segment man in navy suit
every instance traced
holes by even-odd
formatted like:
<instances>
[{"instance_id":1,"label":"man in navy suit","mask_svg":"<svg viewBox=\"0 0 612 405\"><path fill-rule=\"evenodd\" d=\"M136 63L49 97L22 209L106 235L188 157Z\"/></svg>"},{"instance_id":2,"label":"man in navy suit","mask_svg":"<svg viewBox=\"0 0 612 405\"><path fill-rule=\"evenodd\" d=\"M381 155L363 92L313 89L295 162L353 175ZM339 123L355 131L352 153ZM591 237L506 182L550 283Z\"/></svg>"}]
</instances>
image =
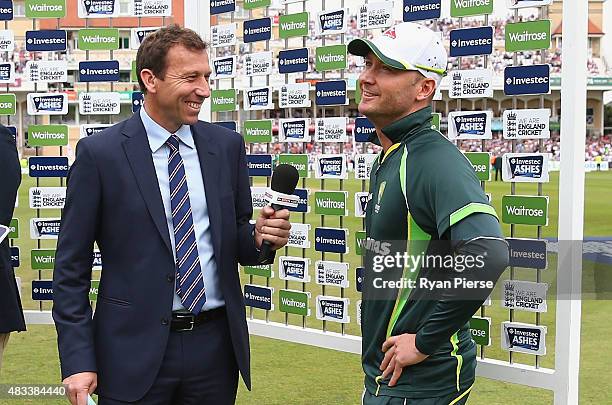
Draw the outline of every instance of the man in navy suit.
<instances>
[{"instance_id":1,"label":"man in navy suit","mask_svg":"<svg viewBox=\"0 0 612 405\"><path fill-rule=\"evenodd\" d=\"M197 120L203 101L210 96L209 79L211 72L206 51L207 46L195 32L174 25L150 34L138 49L137 62L139 84L145 95L144 107L132 117L102 132L79 141L76 157L69 174L67 196L55 259L53 315L57 329L62 378L72 405L86 405L87 393L97 392L101 405L134 403L141 404L221 405L235 403L239 370L246 385L250 390L250 367L248 333L237 264L256 264L262 240L269 240L274 251L287 243L290 228L288 210L274 212L269 206L262 210L254 226L250 222L252 207L243 138L235 132ZM100 249L103 264L94 319L88 297L90 285L94 241Z\"/></svg>"},{"instance_id":2,"label":"man in navy suit","mask_svg":"<svg viewBox=\"0 0 612 405\"><path fill-rule=\"evenodd\" d=\"M0 368L2 363L3 352L12 331L22 331L26 328L14 272L11 261L9 242L8 238L0 243ZM9 226L13 213L18 190L21 180L21 170L15 142L11 133L4 126L0 125L0 224Z\"/></svg>"}]
</instances>

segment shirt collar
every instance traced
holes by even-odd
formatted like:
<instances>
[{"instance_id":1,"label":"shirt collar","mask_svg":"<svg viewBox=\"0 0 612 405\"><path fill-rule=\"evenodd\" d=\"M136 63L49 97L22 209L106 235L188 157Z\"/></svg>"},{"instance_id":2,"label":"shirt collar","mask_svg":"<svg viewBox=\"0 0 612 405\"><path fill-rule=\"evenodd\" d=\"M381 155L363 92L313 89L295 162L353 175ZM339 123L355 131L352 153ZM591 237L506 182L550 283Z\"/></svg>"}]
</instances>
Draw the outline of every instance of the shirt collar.
<instances>
[{"instance_id":1,"label":"shirt collar","mask_svg":"<svg viewBox=\"0 0 612 405\"><path fill-rule=\"evenodd\" d=\"M382 129L383 134L393 142L391 143L398 143L409 139L413 135L419 132L419 129L426 127L431 128L431 120L432 108L428 106L421 109L399 119L383 128ZM378 144L379 142L376 132L373 132L370 136L369 141Z\"/></svg>"},{"instance_id":2,"label":"shirt collar","mask_svg":"<svg viewBox=\"0 0 612 405\"><path fill-rule=\"evenodd\" d=\"M140 110L140 116L145 129L151 150L154 153L158 151L165 143L172 134L162 127L149 116L143 106ZM183 144L190 148L195 148L195 145L192 133L189 125L183 124L175 134Z\"/></svg>"}]
</instances>

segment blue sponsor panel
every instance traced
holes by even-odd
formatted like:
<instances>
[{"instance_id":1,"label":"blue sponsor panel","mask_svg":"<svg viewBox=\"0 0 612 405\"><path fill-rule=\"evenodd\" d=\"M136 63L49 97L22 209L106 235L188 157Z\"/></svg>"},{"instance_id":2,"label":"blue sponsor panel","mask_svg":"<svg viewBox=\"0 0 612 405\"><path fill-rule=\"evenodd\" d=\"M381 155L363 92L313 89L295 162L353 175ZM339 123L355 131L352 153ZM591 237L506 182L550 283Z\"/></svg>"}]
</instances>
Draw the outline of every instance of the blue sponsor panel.
<instances>
[{"instance_id":1,"label":"blue sponsor panel","mask_svg":"<svg viewBox=\"0 0 612 405\"><path fill-rule=\"evenodd\" d=\"M272 175L272 156L268 154L252 154L247 156L247 161L249 176L256 177L256 176L263 177L268 177Z\"/></svg>"},{"instance_id":2,"label":"blue sponsor panel","mask_svg":"<svg viewBox=\"0 0 612 405\"><path fill-rule=\"evenodd\" d=\"M504 94L509 96L520 95L525 95L548 94L550 91L550 65L546 64L541 65L519 66L510 66L505 68L504 73Z\"/></svg>"},{"instance_id":3,"label":"blue sponsor panel","mask_svg":"<svg viewBox=\"0 0 612 405\"><path fill-rule=\"evenodd\" d=\"M358 292L362 292L363 283L365 271L365 267L356 267L355 272L357 273L355 274L356 280L356 289Z\"/></svg>"},{"instance_id":4,"label":"blue sponsor panel","mask_svg":"<svg viewBox=\"0 0 612 405\"><path fill-rule=\"evenodd\" d=\"M345 229L333 228L315 228L315 250L322 252L341 253L343 254L348 252L347 237L347 232Z\"/></svg>"},{"instance_id":5,"label":"blue sponsor panel","mask_svg":"<svg viewBox=\"0 0 612 405\"><path fill-rule=\"evenodd\" d=\"M16 143L17 137L17 128L14 126L6 126L7 130L10 132L13 137L13 139Z\"/></svg>"},{"instance_id":6,"label":"blue sponsor panel","mask_svg":"<svg viewBox=\"0 0 612 405\"><path fill-rule=\"evenodd\" d=\"M26 31L26 50L30 52L47 51L65 51L67 48L67 35L65 30L37 30L35 31Z\"/></svg>"},{"instance_id":7,"label":"blue sponsor panel","mask_svg":"<svg viewBox=\"0 0 612 405\"><path fill-rule=\"evenodd\" d=\"M403 21L406 22L427 20L440 18L441 14L441 0L403 0Z\"/></svg>"},{"instance_id":8,"label":"blue sponsor panel","mask_svg":"<svg viewBox=\"0 0 612 405\"><path fill-rule=\"evenodd\" d=\"M11 246L10 249L11 264L13 268L17 268L20 267L20 248L15 246Z\"/></svg>"},{"instance_id":9,"label":"blue sponsor panel","mask_svg":"<svg viewBox=\"0 0 612 405\"><path fill-rule=\"evenodd\" d=\"M53 299L53 295L52 280L32 280L32 300L37 301L50 301Z\"/></svg>"},{"instance_id":10,"label":"blue sponsor panel","mask_svg":"<svg viewBox=\"0 0 612 405\"><path fill-rule=\"evenodd\" d=\"M212 122L215 124L220 126L231 130L237 132L237 125L236 121L220 121L216 122Z\"/></svg>"},{"instance_id":11,"label":"blue sponsor panel","mask_svg":"<svg viewBox=\"0 0 612 405\"><path fill-rule=\"evenodd\" d=\"M96 270L97 269L101 269L102 267L102 259L101 252L97 251L95 251L93 252L92 261L92 269Z\"/></svg>"},{"instance_id":12,"label":"blue sponsor panel","mask_svg":"<svg viewBox=\"0 0 612 405\"><path fill-rule=\"evenodd\" d=\"M471 28L451 30L450 35L450 56L455 57L481 55L487 55L492 53L493 49L493 27L487 26L485 27Z\"/></svg>"},{"instance_id":13,"label":"blue sponsor panel","mask_svg":"<svg viewBox=\"0 0 612 405\"><path fill-rule=\"evenodd\" d=\"M144 102L144 96L142 92L138 91L134 91L131 95L131 104L132 112L135 113L139 111L142 106Z\"/></svg>"},{"instance_id":14,"label":"blue sponsor panel","mask_svg":"<svg viewBox=\"0 0 612 405\"><path fill-rule=\"evenodd\" d=\"M119 67L119 61L115 60L110 60L106 61L87 61L79 62L79 82L118 82L120 78Z\"/></svg>"},{"instance_id":15,"label":"blue sponsor panel","mask_svg":"<svg viewBox=\"0 0 612 405\"><path fill-rule=\"evenodd\" d=\"M299 48L297 49L283 50L279 51L278 58L279 58L278 67L280 74L284 74L300 72L307 72L309 68L309 55L308 48Z\"/></svg>"},{"instance_id":16,"label":"blue sponsor panel","mask_svg":"<svg viewBox=\"0 0 612 405\"><path fill-rule=\"evenodd\" d=\"M228 56L230 57L221 58L213 60L213 73L215 78L230 78L235 75L236 67L236 56Z\"/></svg>"},{"instance_id":17,"label":"blue sponsor panel","mask_svg":"<svg viewBox=\"0 0 612 405\"><path fill-rule=\"evenodd\" d=\"M546 240L534 239L506 238L509 245L509 266L516 267L539 269L545 269L547 266L547 244Z\"/></svg>"},{"instance_id":18,"label":"blue sponsor panel","mask_svg":"<svg viewBox=\"0 0 612 405\"><path fill-rule=\"evenodd\" d=\"M326 34L334 34L341 33L344 31L346 15L346 9L341 9L328 12L324 12L318 15L318 23L321 31Z\"/></svg>"},{"instance_id":19,"label":"blue sponsor panel","mask_svg":"<svg viewBox=\"0 0 612 405\"><path fill-rule=\"evenodd\" d=\"M59 235L61 224L61 219L37 218L31 218L31 239L56 239Z\"/></svg>"},{"instance_id":20,"label":"blue sponsor panel","mask_svg":"<svg viewBox=\"0 0 612 405\"><path fill-rule=\"evenodd\" d=\"M13 1L1 0L0 1L0 21L8 21L13 20L14 16Z\"/></svg>"},{"instance_id":21,"label":"blue sponsor panel","mask_svg":"<svg viewBox=\"0 0 612 405\"><path fill-rule=\"evenodd\" d=\"M9 82L11 79L11 74L13 66L12 62L8 63L0 63L0 81L3 82Z\"/></svg>"},{"instance_id":22,"label":"blue sponsor panel","mask_svg":"<svg viewBox=\"0 0 612 405\"><path fill-rule=\"evenodd\" d=\"M67 177L68 171L69 169L68 158L59 156L55 157L43 156L33 156L28 158L29 176L37 178L48 177Z\"/></svg>"},{"instance_id":23,"label":"blue sponsor panel","mask_svg":"<svg viewBox=\"0 0 612 405\"><path fill-rule=\"evenodd\" d=\"M368 142L371 135L375 133L375 127L368 118L364 117L356 117L354 125L354 132L355 142Z\"/></svg>"},{"instance_id":24,"label":"blue sponsor panel","mask_svg":"<svg viewBox=\"0 0 612 405\"><path fill-rule=\"evenodd\" d=\"M235 0L210 0L210 15L214 15L231 12L235 11L236 5Z\"/></svg>"},{"instance_id":25,"label":"blue sponsor panel","mask_svg":"<svg viewBox=\"0 0 612 405\"><path fill-rule=\"evenodd\" d=\"M299 199L297 207L288 207L289 211L295 212L299 212L304 213L308 212L308 189L296 188L293 194L299 197Z\"/></svg>"},{"instance_id":26,"label":"blue sponsor panel","mask_svg":"<svg viewBox=\"0 0 612 405\"><path fill-rule=\"evenodd\" d=\"M347 94L347 86L345 80L339 80L335 81L331 81L317 82L315 86L316 104L320 106L331 105L345 105L348 103Z\"/></svg>"},{"instance_id":27,"label":"blue sponsor panel","mask_svg":"<svg viewBox=\"0 0 612 405\"><path fill-rule=\"evenodd\" d=\"M268 40L272 39L271 38L271 18L259 18L261 19L248 20L244 21L243 26L243 43L249 43Z\"/></svg>"},{"instance_id":28,"label":"blue sponsor panel","mask_svg":"<svg viewBox=\"0 0 612 405\"><path fill-rule=\"evenodd\" d=\"M307 127L307 123L306 119L297 119L291 120L283 121L281 130L284 135L284 141L289 142L303 142L308 134L309 128Z\"/></svg>"},{"instance_id":29,"label":"blue sponsor panel","mask_svg":"<svg viewBox=\"0 0 612 405\"><path fill-rule=\"evenodd\" d=\"M267 287L259 286L255 285L245 284L244 287L244 295L245 305L256 308L267 310L273 310L272 297L272 289Z\"/></svg>"}]
</instances>

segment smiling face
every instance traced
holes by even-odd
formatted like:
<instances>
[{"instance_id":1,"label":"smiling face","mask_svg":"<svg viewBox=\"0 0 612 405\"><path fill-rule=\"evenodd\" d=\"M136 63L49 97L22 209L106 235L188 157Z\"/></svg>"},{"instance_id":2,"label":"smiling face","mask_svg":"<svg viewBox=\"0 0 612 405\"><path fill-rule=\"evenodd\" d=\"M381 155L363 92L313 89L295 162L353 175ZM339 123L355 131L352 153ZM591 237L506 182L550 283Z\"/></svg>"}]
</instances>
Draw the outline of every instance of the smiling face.
<instances>
[{"instance_id":1,"label":"smiling face","mask_svg":"<svg viewBox=\"0 0 612 405\"><path fill-rule=\"evenodd\" d=\"M203 101L210 96L209 78L211 73L208 57L205 50L191 50L181 45L171 46L166 56L166 68L162 78L156 75L149 69L142 69L141 77L146 87L145 104L146 112L159 124L171 133L175 132L182 124L191 125L197 123L199 114Z\"/></svg>"},{"instance_id":2,"label":"smiling face","mask_svg":"<svg viewBox=\"0 0 612 405\"><path fill-rule=\"evenodd\" d=\"M382 128L403 117L428 105L435 90L435 80L424 77L419 71L404 71L387 66L371 52L365 58L365 67L359 77L362 95L358 108L360 113L364 115L378 128Z\"/></svg>"}]
</instances>

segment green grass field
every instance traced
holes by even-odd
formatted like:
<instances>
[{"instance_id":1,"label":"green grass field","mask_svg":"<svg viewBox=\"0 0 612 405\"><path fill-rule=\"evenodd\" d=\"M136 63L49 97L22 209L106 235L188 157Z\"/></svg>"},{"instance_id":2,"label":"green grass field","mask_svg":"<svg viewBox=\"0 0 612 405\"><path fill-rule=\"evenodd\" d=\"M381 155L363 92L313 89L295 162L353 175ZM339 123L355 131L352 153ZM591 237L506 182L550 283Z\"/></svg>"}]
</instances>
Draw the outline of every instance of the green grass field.
<instances>
[{"instance_id":1,"label":"green grass field","mask_svg":"<svg viewBox=\"0 0 612 405\"><path fill-rule=\"evenodd\" d=\"M359 356L252 336L253 391L249 393L241 385L238 396L238 404L358 404L363 385ZM5 355L0 384L59 384L59 370L54 327L41 325L30 325L27 333L13 334ZM610 355L603 352L601 338L612 334L609 314L612 310L612 301L588 299L583 301L580 404L601 404L612 403L605 388L612 377L612 372L608 366ZM54 248L55 241L37 241L29 239L29 218L36 216L36 212L28 207L27 189L36 183L25 175L15 216L21 219L21 235L14 243L21 248L21 265L16 272L22 280L24 308L50 310L50 302L35 302L31 300L31 279L51 279L51 270L31 271L29 252L32 248ZM612 172L587 173L586 189L585 236L612 236ZM344 292L350 299L351 323L346 325L345 333L358 334L359 328L355 320L355 301L360 298L354 287L354 269L361 260L355 253L354 232L363 229L362 219L353 217L353 193L362 190L362 182L347 180L343 182L327 180L324 184L325 190L342 189L349 192L349 216L343 218L325 217L324 226L349 228L351 252L342 258L336 254L325 254L325 260L342 260L350 263L350 286ZM481 378L475 386L470 403L477 404L547 404L552 402L552 394L547 391L518 386ZM484 349L486 357L508 360L508 353L501 350L499 340L501 321L508 320L508 311L502 309L498 300L499 292L494 292L492 305L485 308L485 315L492 318L492 345ZM542 228L542 237L556 237L558 217L558 173L551 173L551 182L543 186L543 194L550 196L549 213L549 226ZM541 358L541 366L554 367L555 307L554 298L549 294L549 311L541 316L542 323L548 326L547 344L548 354ZM494 207L500 214L501 196L510 193L510 183L486 182L486 191L491 193ZM323 293L321 286L315 284L314 280L305 287L312 295L310 306L313 314L305 319L308 327L321 328L323 323L315 318L313 305L315 296ZM0 398L0 405L41 404L64 404L66 400L9 400ZM275 277L269 280L269 284L277 290L281 288L302 289L302 283L281 281L277 277L278 269L274 268ZM286 319L285 314L274 311L269 314L270 320L302 325L302 317L291 315ZM542 271L542 279L552 283L549 292L554 290L554 275L557 265L554 255L549 261L549 268ZM302 214L292 215L292 221L310 223L313 227L323 225L321 217L311 213L302 218ZM536 227L515 226L516 237L537 237ZM537 194L537 186L531 184L517 184L516 194ZM514 278L535 281L535 270L517 269ZM535 323L535 314L515 311L515 321ZM584 270L584 283L592 285L594 266L585 261ZM323 256L313 248L305 253L311 260L311 277L315 260ZM534 365L534 357L527 355L514 355L514 361ZM243 281L266 285L266 278L242 275ZM308 179L306 186L312 189L323 189L320 180ZM302 255L301 249L289 248L280 253L298 256ZM324 294L340 296L340 288L326 287ZM41 217L59 217L59 211L41 211ZM59 180L42 180L40 186L58 186ZM327 330L341 332L340 325L327 323ZM266 314L261 310L253 310L253 317L263 319ZM504 233L510 236L510 226L504 225ZM510 277L508 270L501 279ZM100 272L93 272L96 280Z\"/></svg>"}]
</instances>

